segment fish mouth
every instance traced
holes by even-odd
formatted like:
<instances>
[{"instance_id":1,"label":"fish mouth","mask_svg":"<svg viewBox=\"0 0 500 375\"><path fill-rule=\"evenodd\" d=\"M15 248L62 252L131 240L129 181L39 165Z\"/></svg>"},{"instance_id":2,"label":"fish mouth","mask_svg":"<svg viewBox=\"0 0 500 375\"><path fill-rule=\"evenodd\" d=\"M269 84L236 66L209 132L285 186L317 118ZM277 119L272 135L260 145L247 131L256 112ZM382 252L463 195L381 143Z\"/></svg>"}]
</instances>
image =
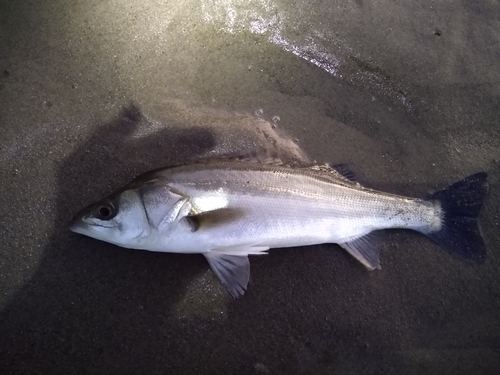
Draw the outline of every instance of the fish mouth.
<instances>
[{"instance_id":1,"label":"fish mouth","mask_svg":"<svg viewBox=\"0 0 500 375\"><path fill-rule=\"evenodd\" d=\"M69 228L72 232L80 234L85 234L87 225L81 221L81 219L77 217L76 217L72 219L69 224Z\"/></svg>"},{"instance_id":2,"label":"fish mouth","mask_svg":"<svg viewBox=\"0 0 500 375\"><path fill-rule=\"evenodd\" d=\"M88 234L88 223L86 223L86 219L90 216L92 209L92 205L89 205L75 214L69 223L69 228L72 232L86 235L87 232Z\"/></svg>"},{"instance_id":3,"label":"fish mouth","mask_svg":"<svg viewBox=\"0 0 500 375\"><path fill-rule=\"evenodd\" d=\"M90 234L94 229L98 230L102 228L112 228L116 225L110 222L97 222L85 212L76 215L69 223L69 228L72 232L89 236L94 237Z\"/></svg>"}]
</instances>

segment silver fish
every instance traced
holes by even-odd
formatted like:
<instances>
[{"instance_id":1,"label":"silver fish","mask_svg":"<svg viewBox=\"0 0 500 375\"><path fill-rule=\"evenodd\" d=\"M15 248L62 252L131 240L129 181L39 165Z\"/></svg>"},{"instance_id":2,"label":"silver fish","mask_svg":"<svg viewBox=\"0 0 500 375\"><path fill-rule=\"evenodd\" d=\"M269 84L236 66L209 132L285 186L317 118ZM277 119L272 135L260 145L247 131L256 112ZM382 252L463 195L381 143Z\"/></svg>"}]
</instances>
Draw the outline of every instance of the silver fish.
<instances>
[{"instance_id":1,"label":"silver fish","mask_svg":"<svg viewBox=\"0 0 500 375\"><path fill-rule=\"evenodd\" d=\"M331 167L327 165L307 167L291 167L275 163L260 163L237 160L212 160L154 170L140 176L118 191L84 209L74 217L70 225L72 231L127 248L162 252L185 253L202 253L221 281L233 297L243 295L247 288L250 271L248 255L264 254L269 248L283 248L336 242L370 270L380 269L379 252L370 232L388 228L405 228L421 232L451 252L471 261L481 261L485 256L485 246L478 227L477 218L487 191L487 174L483 172L472 175L424 199L412 198L385 193L366 188L353 180L352 175L345 167Z\"/></svg>"}]
</instances>

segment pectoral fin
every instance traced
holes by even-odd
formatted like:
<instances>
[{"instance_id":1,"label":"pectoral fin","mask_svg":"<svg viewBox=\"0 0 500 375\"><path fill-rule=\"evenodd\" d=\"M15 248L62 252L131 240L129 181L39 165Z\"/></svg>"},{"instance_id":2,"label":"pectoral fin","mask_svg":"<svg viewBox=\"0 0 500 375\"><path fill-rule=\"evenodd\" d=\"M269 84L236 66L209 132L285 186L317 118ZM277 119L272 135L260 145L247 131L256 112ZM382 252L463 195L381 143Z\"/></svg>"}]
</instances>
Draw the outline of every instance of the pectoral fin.
<instances>
[{"instance_id":1,"label":"pectoral fin","mask_svg":"<svg viewBox=\"0 0 500 375\"><path fill-rule=\"evenodd\" d=\"M262 253L270 248L268 247L236 246L226 248L216 249L204 254L211 267L233 298L236 298L243 295L247 288L250 276L250 265L248 257L249 254L264 254Z\"/></svg>"},{"instance_id":2,"label":"pectoral fin","mask_svg":"<svg viewBox=\"0 0 500 375\"><path fill-rule=\"evenodd\" d=\"M378 240L376 240L376 236L372 234L369 234L364 236L356 238L347 242L338 244L346 250L366 267L370 270L381 269L379 258Z\"/></svg>"},{"instance_id":3,"label":"pectoral fin","mask_svg":"<svg viewBox=\"0 0 500 375\"><path fill-rule=\"evenodd\" d=\"M226 208L222 208L216 210L204 212L199 214L186 216L186 219L191 227L193 232L203 229L213 228L214 227L232 222L242 217L244 213L241 209Z\"/></svg>"}]
</instances>

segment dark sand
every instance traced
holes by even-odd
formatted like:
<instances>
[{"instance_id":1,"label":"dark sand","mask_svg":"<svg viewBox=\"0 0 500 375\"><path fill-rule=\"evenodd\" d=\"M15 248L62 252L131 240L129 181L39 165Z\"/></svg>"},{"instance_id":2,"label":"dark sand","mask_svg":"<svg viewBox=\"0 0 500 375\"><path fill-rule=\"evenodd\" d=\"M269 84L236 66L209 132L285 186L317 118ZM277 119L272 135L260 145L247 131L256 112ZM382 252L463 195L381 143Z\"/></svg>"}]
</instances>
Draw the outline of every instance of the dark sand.
<instances>
[{"instance_id":1,"label":"dark sand","mask_svg":"<svg viewBox=\"0 0 500 375\"><path fill-rule=\"evenodd\" d=\"M500 26L498 2L425 0L413 3L352 1L342 2L317 1L291 5L263 1L175 2L92 1L4 1L0 5L0 374L21 374L500 374L500 212ZM482 266L472 266L446 253L421 235L403 231L387 232L382 243L382 270L370 273L336 245L270 251L270 255L252 258L252 283L244 298L232 300L216 280L203 257L130 251L70 233L66 225L75 212L146 170L195 157L248 150L275 141L274 127L262 119L280 116L276 129L287 133L313 160L350 164L367 186L418 197L477 171L489 172L490 190L480 220L489 256ZM262 108L261 119L253 113Z\"/></svg>"}]
</instances>

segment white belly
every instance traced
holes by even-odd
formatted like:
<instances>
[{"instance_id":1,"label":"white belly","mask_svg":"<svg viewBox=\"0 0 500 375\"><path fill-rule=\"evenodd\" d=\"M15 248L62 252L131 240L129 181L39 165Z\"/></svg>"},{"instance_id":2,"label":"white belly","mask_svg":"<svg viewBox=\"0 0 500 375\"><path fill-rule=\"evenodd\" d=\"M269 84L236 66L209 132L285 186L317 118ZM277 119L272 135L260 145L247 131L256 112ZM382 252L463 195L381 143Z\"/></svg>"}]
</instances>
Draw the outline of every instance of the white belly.
<instances>
[{"instance_id":1,"label":"white belly","mask_svg":"<svg viewBox=\"0 0 500 375\"><path fill-rule=\"evenodd\" d=\"M202 228L193 232L191 226L184 220L180 221L174 233L164 237L160 232L143 243L144 249L158 251L189 253L201 253L220 248L244 246L254 246L274 248L302 246L325 243L340 243L349 238L365 234L374 229L367 219L354 218L337 213L329 202L317 202L313 205L309 202L289 202L272 199L249 197L241 199L229 199L225 207L241 208L245 214L237 220L208 228Z\"/></svg>"}]
</instances>

